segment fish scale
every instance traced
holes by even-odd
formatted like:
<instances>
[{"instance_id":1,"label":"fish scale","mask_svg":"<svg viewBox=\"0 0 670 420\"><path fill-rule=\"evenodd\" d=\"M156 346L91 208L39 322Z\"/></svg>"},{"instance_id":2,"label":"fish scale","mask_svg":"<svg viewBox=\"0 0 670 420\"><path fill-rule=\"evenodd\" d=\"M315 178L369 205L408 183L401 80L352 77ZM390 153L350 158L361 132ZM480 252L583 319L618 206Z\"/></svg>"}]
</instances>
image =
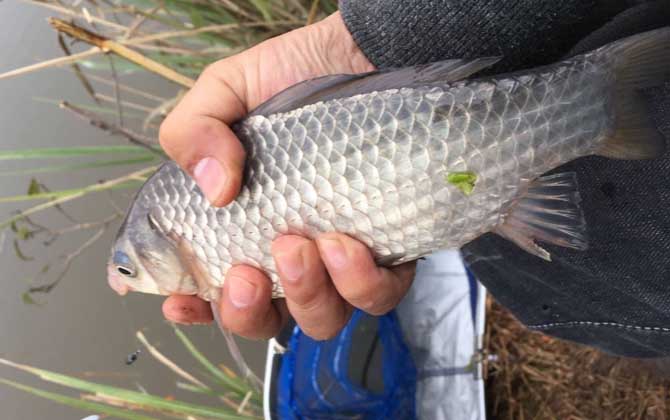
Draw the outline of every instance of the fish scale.
<instances>
[{"instance_id":1,"label":"fish scale","mask_svg":"<svg viewBox=\"0 0 670 420\"><path fill-rule=\"evenodd\" d=\"M536 239L580 249L585 246L574 176L539 177L575 158L598 153L610 157L643 159L661 154L663 145L634 100L633 90L659 81L670 64L670 28L631 38L557 64L507 75L470 79L464 78L496 61L491 59L457 60L369 75L327 77L296 86L276 96L233 127L247 153L244 181L238 197L224 208L211 207L193 180L173 162L166 162L141 188L118 237L115 253L120 273L134 271L121 266L132 257L141 259L148 278L166 274L175 260L188 267L178 271L180 287L197 288L199 296L212 300L231 265L246 264L262 269L273 281L273 298L284 295L271 253L271 241L283 234L297 234L313 238L324 232L341 232L367 244L379 263L387 266L413 260L440 249L457 248L484 233L494 231L546 260L550 254L535 244ZM128 280L133 289L164 293L176 292L165 285L135 282ZM172 248L157 253L156 246ZM633 133L638 141L626 140Z\"/></svg>"}]
</instances>

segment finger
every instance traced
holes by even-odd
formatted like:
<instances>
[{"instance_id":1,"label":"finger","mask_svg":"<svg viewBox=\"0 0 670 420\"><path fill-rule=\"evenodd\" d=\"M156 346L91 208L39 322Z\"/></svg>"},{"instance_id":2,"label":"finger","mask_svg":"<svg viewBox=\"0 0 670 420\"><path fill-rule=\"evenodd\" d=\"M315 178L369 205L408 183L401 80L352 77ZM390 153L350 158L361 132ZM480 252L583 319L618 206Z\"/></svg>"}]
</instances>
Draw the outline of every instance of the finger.
<instances>
[{"instance_id":1,"label":"finger","mask_svg":"<svg viewBox=\"0 0 670 420\"><path fill-rule=\"evenodd\" d=\"M261 271L249 266L236 266L228 270L224 284L218 308L220 315L222 326L236 334L251 339L266 339L274 336L278 333L286 318L272 301L271 294L271 282Z\"/></svg>"},{"instance_id":2,"label":"finger","mask_svg":"<svg viewBox=\"0 0 670 420\"><path fill-rule=\"evenodd\" d=\"M320 254L339 294L347 301L357 308L374 315L385 314L395 307L406 293L414 277L414 268L415 264L411 263L406 266L392 270L376 266L369 249L362 243L342 234L331 233L320 236L317 240Z\"/></svg>"},{"instance_id":3,"label":"finger","mask_svg":"<svg viewBox=\"0 0 670 420\"><path fill-rule=\"evenodd\" d=\"M213 64L204 71L194 86L167 117L161 125L159 137L161 145L168 155L193 177L204 194L213 205L222 206L232 201L239 191L244 163L245 151L229 125L243 117L247 111L245 77L234 57Z\"/></svg>"},{"instance_id":4,"label":"finger","mask_svg":"<svg viewBox=\"0 0 670 420\"><path fill-rule=\"evenodd\" d=\"M287 235L279 238L273 242L272 250L276 265L283 285L288 308L297 323L307 335L317 340L323 340L334 337L347 322L351 314L352 307L341 298L331 281L322 262L315 242L298 236Z\"/></svg>"},{"instance_id":5,"label":"finger","mask_svg":"<svg viewBox=\"0 0 670 420\"><path fill-rule=\"evenodd\" d=\"M174 295L168 297L164 302L162 306L162 310L165 318L170 321L183 324L203 324L212 323L213 317L209 303L195 296L183 295Z\"/></svg>"}]
</instances>

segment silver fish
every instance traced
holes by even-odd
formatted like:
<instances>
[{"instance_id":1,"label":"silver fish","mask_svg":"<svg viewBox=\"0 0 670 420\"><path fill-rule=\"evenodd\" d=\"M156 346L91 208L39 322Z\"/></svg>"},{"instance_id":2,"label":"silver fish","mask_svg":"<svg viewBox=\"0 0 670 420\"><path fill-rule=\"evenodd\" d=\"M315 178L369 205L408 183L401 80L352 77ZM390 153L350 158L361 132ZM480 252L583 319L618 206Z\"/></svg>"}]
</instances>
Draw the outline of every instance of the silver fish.
<instances>
[{"instance_id":1,"label":"silver fish","mask_svg":"<svg viewBox=\"0 0 670 420\"><path fill-rule=\"evenodd\" d=\"M670 27L634 36L549 66L491 77L470 77L498 59L452 60L409 68L358 75L328 76L299 84L280 93L233 127L246 149L248 158L243 188L236 201L221 209L209 205L192 179L173 162L165 163L141 188L116 239L108 268L110 285L121 294L130 290L162 294L195 294L209 301L216 299L228 268L243 263L263 269L273 281L273 297L283 296L270 249L272 239L290 233L313 238L323 232L344 232L369 246L380 264L389 266L417 259L440 249L457 248L487 232L498 233L528 251L549 261L550 255L537 241L578 249L587 247L575 174L542 175L576 158L593 154L622 159L654 158L664 151L664 140L652 124L637 90L662 83L670 74Z\"/></svg>"}]
</instances>

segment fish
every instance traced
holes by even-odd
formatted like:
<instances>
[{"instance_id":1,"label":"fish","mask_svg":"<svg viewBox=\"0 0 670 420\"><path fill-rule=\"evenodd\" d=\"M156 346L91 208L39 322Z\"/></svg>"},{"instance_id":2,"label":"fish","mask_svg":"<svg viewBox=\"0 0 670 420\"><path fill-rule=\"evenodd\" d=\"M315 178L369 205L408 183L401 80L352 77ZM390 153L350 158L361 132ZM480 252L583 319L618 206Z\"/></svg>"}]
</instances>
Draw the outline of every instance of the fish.
<instances>
[{"instance_id":1,"label":"fish","mask_svg":"<svg viewBox=\"0 0 670 420\"><path fill-rule=\"evenodd\" d=\"M665 141L651 119L641 91L670 79L670 26L621 39L590 52L536 68L495 75L478 75L498 62L502 57L457 59L362 74L324 76L301 83L280 92L232 126L248 154L240 196L220 209L209 204L193 179L173 161L166 161L140 188L115 239L108 265L108 282L120 295L132 291L165 295L176 294L196 295L212 303L218 298L227 270L238 264L251 265L265 272L273 283L273 298L282 298L283 292L271 252L271 241L283 234L298 234L312 239L325 232L341 232L367 244L379 265L389 267L419 259L438 250L459 248L484 234L494 232L550 264L551 254L541 243L571 248L578 252L588 247L587 226L581 210L576 174L555 172L561 165L592 154L615 159L652 159L664 154Z\"/></svg>"}]
</instances>

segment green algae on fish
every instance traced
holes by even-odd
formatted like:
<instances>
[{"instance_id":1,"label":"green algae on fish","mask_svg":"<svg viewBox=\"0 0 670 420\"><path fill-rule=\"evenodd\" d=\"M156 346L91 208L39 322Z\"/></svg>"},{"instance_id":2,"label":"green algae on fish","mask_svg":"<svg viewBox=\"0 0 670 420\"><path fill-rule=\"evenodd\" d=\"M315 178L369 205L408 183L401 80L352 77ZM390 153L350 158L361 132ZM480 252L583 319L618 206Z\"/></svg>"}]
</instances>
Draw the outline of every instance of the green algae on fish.
<instances>
[{"instance_id":1,"label":"green algae on fish","mask_svg":"<svg viewBox=\"0 0 670 420\"><path fill-rule=\"evenodd\" d=\"M464 171L462 172L451 172L447 174L447 181L458 188L467 196L471 195L475 186L478 177L474 172L468 171Z\"/></svg>"}]
</instances>

